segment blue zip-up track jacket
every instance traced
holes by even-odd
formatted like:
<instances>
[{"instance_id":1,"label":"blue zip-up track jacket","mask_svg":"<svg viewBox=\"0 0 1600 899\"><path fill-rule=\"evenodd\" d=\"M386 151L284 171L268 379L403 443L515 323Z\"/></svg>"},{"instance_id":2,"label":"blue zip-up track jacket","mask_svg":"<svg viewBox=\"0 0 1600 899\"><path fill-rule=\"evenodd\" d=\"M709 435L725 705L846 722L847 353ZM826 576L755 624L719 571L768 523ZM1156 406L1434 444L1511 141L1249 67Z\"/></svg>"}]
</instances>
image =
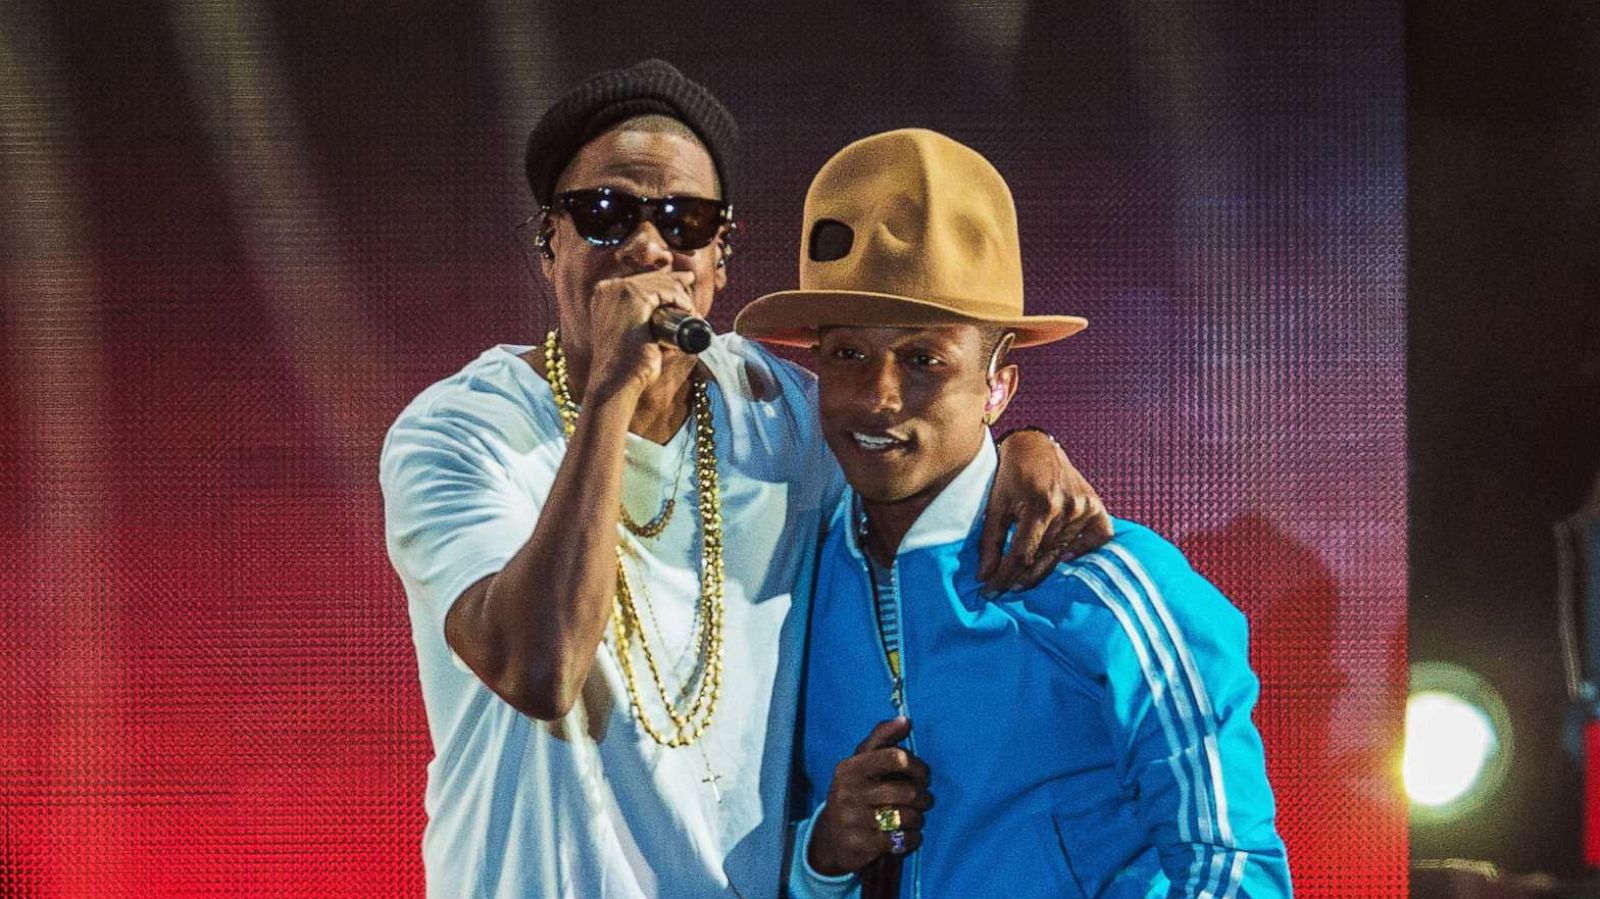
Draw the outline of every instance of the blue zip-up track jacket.
<instances>
[{"instance_id":1,"label":"blue zip-up track jacket","mask_svg":"<svg viewBox=\"0 0 1600 899\"><path fill-rule=\"evenodd\" d=\"M850 895L854 880L820 878L804 862L810 822L826 796L834 768L879 721L902 714L913 720L909 748L929 764L935 805L926 815L922 847L905 860L901 897L1194 897L1252 899L1292 895L1258 732L1250 720L1259 685L1248 664L1246 619L1169 544L1144 526L1117 519L1114 539L1100 550L1059 566L1035 589L986 600L976 579L979 525L995 462L988 443L977 459L929 506L903 542L893 569L895 588L885 600L899 603L903 681L893 683L879 639L867 566L852 525L853 496L840 506L823 547L811 618L802 709L802 794L813 816L799 827L789 886L793 895Z\"/></svg>"}]
</instances>

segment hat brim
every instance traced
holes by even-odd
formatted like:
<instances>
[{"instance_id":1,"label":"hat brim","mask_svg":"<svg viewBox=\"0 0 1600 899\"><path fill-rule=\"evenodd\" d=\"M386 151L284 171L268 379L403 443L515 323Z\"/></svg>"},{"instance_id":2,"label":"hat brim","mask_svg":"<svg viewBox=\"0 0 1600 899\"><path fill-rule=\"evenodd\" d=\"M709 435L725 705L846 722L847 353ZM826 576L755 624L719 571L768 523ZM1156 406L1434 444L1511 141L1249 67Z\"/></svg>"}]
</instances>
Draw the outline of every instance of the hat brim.
<instances>
[{"instance_id":1,"label":"hat brim","mask_svg":"<svg viewBox=\"0 0 1600 899\"><path fill-rule=\"evenodd\" d=\"M1087 327L1087 319L1076 316L1054 316L992 317L959 312L941 304L885 293L836 290L789 290L768 294L751 302L737 314L734 327L737 334L769 343L807 348L817 343L819 328L831 326L921 327L946 324L975 324L998 325L1016 334L1015 347L1037 346L1069 337Z\"/></svg>"}]
</instances>

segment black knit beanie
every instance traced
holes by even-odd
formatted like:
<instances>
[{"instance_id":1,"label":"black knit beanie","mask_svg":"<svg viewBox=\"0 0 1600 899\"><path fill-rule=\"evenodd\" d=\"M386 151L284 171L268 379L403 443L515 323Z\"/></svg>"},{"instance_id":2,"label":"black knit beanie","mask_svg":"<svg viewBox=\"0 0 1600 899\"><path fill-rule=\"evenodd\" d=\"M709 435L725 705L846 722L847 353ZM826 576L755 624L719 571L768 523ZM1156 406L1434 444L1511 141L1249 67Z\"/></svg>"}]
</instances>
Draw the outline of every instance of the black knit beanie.
<instances>
[{"instance_id":1,"label":"black knit beanie","mask_svg":"<svg viewBox=\"0 0 1600 899\"><path fill-rule=\"evenodd\" d=\"M728 110L705 87L687 78L671 64L658 59L648 59L627 68L607 70L592 76L564 94L544 113L529 137L526 156L526 174L535 199L542 205L549 205L559 176L575 154L589 141L619 121L643 115L660 114L681 121L695 133L707 148L718 173L724 201L730 198L738 136L736 123Z\"/></svg>"}]
</instances>

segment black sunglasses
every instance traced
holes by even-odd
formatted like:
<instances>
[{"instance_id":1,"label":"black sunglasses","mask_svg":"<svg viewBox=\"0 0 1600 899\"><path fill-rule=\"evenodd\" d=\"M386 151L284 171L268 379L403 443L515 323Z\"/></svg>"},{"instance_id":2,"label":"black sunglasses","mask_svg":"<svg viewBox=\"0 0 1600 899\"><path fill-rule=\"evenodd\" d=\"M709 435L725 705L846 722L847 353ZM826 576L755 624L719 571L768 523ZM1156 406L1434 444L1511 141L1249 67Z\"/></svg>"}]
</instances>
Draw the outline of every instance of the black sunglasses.
<instances>
[{"instance_id":1,"label":"black sunglasses","mask_svg":"<svg viewBox=\"0 0 1600 899\"><path fill-rule=\"evenodd\" d=\"M631 235L645 216L653 223L669 247L679 252L690 252L703 248L714 240L722 226L731 222L732 206L724 201L692 196L668 196L655 199L636 196L608 188L592 188L564 192L554 197L554 205L567 213L579 235L593 245L611 247L619 245Z\"/></svg>"}]
</instances>

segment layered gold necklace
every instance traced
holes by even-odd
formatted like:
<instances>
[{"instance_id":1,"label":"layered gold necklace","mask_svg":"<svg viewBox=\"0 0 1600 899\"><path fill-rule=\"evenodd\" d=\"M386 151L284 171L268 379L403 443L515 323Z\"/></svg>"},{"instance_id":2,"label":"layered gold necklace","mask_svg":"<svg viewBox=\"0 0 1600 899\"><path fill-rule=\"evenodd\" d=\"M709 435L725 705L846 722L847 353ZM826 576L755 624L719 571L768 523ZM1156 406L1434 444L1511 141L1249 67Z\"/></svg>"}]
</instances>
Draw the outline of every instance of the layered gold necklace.
<instances>
[{"instance_id":1,"label":"layered gold necklace","mask_svg":"<svg viewBox=\"0 0 1600 899\"><path fill-rule=\"evenodd\" d=\"M667 688L654 651L646 635L623 564L624 552L620 539L617 548L617 589L611 614L616 653L636 719L655 743L671 748L691 746L710 726L719 696L723 657L724 575L720 494L712 414L705 379L691 375L691 413L695 424L694 445L697 502L700 513L701 541L701 594L696 613L695 643L698 657L689 679L696 684L691 696L687 682L676 701ZM580 408L572 397L558 330L549 331L544 344L547 378L569 440L574 432ZM659 726L644 712L630 648L637 642L670 722L670 726Z\"/></svg>"}]
</instances>

